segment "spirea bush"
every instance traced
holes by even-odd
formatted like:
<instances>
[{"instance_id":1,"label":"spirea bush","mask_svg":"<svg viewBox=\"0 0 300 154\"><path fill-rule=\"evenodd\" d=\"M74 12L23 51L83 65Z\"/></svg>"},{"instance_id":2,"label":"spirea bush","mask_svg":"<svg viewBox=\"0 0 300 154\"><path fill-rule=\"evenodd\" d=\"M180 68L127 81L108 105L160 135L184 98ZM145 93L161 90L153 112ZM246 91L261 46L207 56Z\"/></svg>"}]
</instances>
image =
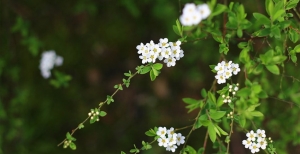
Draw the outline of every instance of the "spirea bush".
<instances>
[{"instance_id":1,"label":"spirea bush","mask_svg":"<svg viewBox=\"0 0 300 154\"><path fill-rule=\"evenodd\" d=\"M197 43L197 41L214 41L218 46L218 50L200 52L212 52L219 60L208 66L215 77L209 89L202 89L200 93L201 99L183 98L188 113L193 111L198 113L192 122L186 118L186 125L176 129L171 126L158 127L154 126L145 132L145 137L141 136L142 146L138 147L134 144L132 149L126 152L120 150L121 154L128 153L139 153L144 150L150 150L154 146L158 146L172 152L188 154L204 153L210 141L218 154L231 153L230 145L233 133L242 133L245 137L239 144L252 153L263 151L270 154L279 153L286 153L285 148L290 141L295 145L300 143L299 137L299 130L295 130L290 134L286 134L290 140L282 140L278 138L273 141L265 130L263 123L267 120L263 113L273 109L261 108L262 102L271 104L273 100L280 100L281 102L299 109L299 80L293 76L300 72L292 72L287 69L297 68L297 57L300 52L299 37L300 33L299 26L300 15L297 9L298 0L266 0L264 11L246 14L244 4L233 2L226 4L219 3L215 0L205 2L199 2L183 4L179 1L181 13L176 21L174 21L173 30L178 36L178 40L171 40L162 37L157 43L151 40L147 43L136 42L136 58L141 60L142 65L136 67L134 71L124 72L124 77L119 84L114 85L115 91L87 113L86 119L70 132L67 132L66 137L58 146L62 145L65 148L76 149L75 140L75 132L85 127L87 122L93 124L107 115L103 107L115 103L114 96L125 88L128 88L136 75L149 74L151 81L155 80L163 70L163 66L174 67L181 64L181 59L189 56L189 52L184 49L186 43ZM198 140L203 140L203 144L196 147L190 146L189 138L200 128L206 129L206 136L198 136ZM278 84L274 85L267 81L272 78L280 78ZM263 46L258 48L254 44L258 41L262 42ZM232 48L237 48L239 52L231 52ZM185 129L189 130L187 134L180 133ZM283 86L291 88L282 90ZM146 142L151 137L152 141ZM287 120L296 121L292 118ZM267 117L271 119L277 117ZM166 64L159 63L160 61Z\"/></svg>"}]
</instances>

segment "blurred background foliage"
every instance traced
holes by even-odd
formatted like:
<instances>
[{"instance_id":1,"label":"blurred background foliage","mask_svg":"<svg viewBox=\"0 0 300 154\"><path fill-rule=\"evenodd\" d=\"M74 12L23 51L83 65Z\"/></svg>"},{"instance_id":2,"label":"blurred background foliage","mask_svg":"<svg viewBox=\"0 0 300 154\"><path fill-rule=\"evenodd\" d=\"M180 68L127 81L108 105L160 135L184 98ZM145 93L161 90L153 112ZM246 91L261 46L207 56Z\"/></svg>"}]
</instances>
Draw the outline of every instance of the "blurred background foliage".
<instances>
[{"instance_id":1,"label":"blurred background foliage","mask_svg":"<svg viewBox=\"0 0 300 154\"><path fill-rule=\"evenodd\" d=\"M162 72L156 80L152 82L148 75L139 75L133 78L130 87L118 93L115 97L115 102L102 108L109 114L98 122L92 125L86 123L85 128L75 133L77 151L55 146L64 139L66 132L70 131L85 119L90 109L95 107L115 90L112 86L122 82L123 74L129 70L133 72L136 66L141 65L141 61L138 57L136 46L142 42L146 43L152 40L157 43L160 38L168 38L170 42L179 39L173 31L172 26L181 13L182 6L189 1L185 0L118 0L114 1L106 0L77 0L71 1L49 0L39 1L35 0L21 1L1 0L0 5L0 33L1 39L0 46L0 154L17 153L26 154L81 153L118 153L122 150L128 152L135 144L140 148L142 140L149 141L144 132L155 126L180 127L190 125L197 112L188 114L182 99L188 97L199 99L201 89L210 87L215 76L207 65L219 63L218 44L211 38L188 42L182 45L186 57L177 62L176 67L168 68L164 66ZM262 85L269 95L275 97L261 101L261 110L265 115L265 119L256 119L258 127L266 129L267 136L272 136L279 153L300 152L300 142L299 107L279 100L280 99L300 104L299 82L290 77L275 76L269 73L264 72L256 76L249 77ZM41 75L39 68L41 53L47 50L53 50L65 59L63 65L53 69L71 77L71 80L61 86L54 86L50 80L58 80L52 71L51 79L44 79ZM264 13L264 1L255 0L255 5L249 1L241 1L249 13L248 17L251 21L253 11ZM206 129L198 129L187 143L197 149L203 145ZM241 153L248 153L241 143L244 133L235 133L232 140L232 150ZM299 67L290 62L286 67L285 73L299 79ZM232 46L227 57L237 63L240 50ZM152 150L142 153L166 153L165 149L154 145ZM262 40L257 40L255 47L262 48L267 45ZM217 24L222 24L222 15L214 19ZM215 149L208 149L207 153L213 153ZM187 134L189 130L183 130L181 134ZM243 73L239 79L243 83ZM282 80L282 89L278 84ZM210 141L208 147L212 147ZM221 0L218 3L225 3Z\"/></svg>"}]
</instances>

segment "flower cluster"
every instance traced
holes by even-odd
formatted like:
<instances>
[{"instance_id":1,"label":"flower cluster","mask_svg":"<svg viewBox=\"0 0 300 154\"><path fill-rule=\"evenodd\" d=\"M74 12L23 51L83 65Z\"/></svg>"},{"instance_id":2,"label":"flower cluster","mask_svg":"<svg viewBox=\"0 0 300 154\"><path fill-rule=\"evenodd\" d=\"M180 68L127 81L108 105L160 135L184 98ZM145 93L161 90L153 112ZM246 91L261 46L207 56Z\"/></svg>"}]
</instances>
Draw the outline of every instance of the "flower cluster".
<instances>
[{"instance_id":1,"label":"flower cluster","mask_svg":"<svg viewBox=\"0 0 300 154\"><path fill-rule=\"evenodd\" d=\"M99 114L99 111L95 109L94 111L92 108L91 112L88 113L88 115L89 115L91 119L97 118L96 121L99 121L99 116L98 118Z\"/></svg>"},{"instance_id":2,"label":"flower cluster","mask_svg":"<svg viewBox=\"0 0 300 154\"><path fill-rule=\"evenodd\" d=\"M137 50L140 55L139 58L142 59L142 63L155 63L156 59L163 60L164 58L164 63L166 63L168 67L175 66L176 62L176 60L178 60L184 56L184 53L182 49L181 51L180 44L181 46L181 41L173 42L168 42L168 39L166 38L162 39L161 37L158 44L155 44L151 39L150 43L146 43L145 45L142 43L136 47Z\"/></svg>"},{"instance_id":3,"label":"flower cluster","mask_svg":"<svg viewBox=\"0 0 300 154\"><path fill-rule=\"evenodd\" d=\"M231 103L232 99L233 96L234 98L234 96L238 90L239 88L238 89L239 84L237 83L238 84L233 85L235 84L229 85L229 90L228 88L229 93L226 97L223 93L222 98L224 99L223 102L226 103ZM232 93L232 97L231 98L230 93Z\"/></svg>"},{"instance_id":4,"label":"flower cluster","mask_svg":"<svg viewBox=\"0 0 300 154\"><path fill-rule=\"evenodd\" d=\"M218 84L226 83L226 79L228 79L233 75L231 74L237 75L238 72L240 72L240 69L238 64L232 63L232 61L227 62L223 61L220 64L219 62L217 66L213 69L217 71L217 75L215 77L217 80Z\"/></svg>"},{"instance_id":5,"label":"flower cluster","mask_svg":"<svg viewBox=\"0 0 300 154\"><path fill-rule=\"evenodd\" d=\"M182 133L175 133L174 129L172 126L170 129L166 129L166 127L159 127L157 132L156 133L159 137L157 141L158 141L159 146L161 146L165 147L167 151L170 151L175 152L176 149L179 145L184 143L185 141L184 142L185 137L180 134Z\"/></svg>"},{"instance_id":6,"label":"flower cluster","mask_svg":"<svg viewBox=\"0 0 300 154\"><path fill-rule=\"evenodd\" d=\"M253 130L252 130L245 135L248 137L247 139L242 141L242 144L246 147L244 148L248 148L250 149L252 153L259 152L260 148L264 150L265 149L266 149L267 144L265 131L260 129L258 129L255 134ZM272 140L269 137L270 141Z\"/></svg>"},{"instance_id":7,"label":"flower cluster","mask_svg":"<svg viewBox=\"0 0 300 154\"><path fill-rule=\"evenodd\" d=\"M41 59L39 68L40 68L42 76L45 78L49 78L51 75L51 69L55 66L61 66L63 62L63 58L60 56L56 55L55 51L51 50L49 51L47 51L43 52L42 57Z\"/></svg>"},{"instance_id":8,"label":"flower cluster","mask_svg":"<svg viewBox=\"0 0 300 154\"><path fill-rule=\"evenodd\" d=\"M207 18L210 15L211 11L208 5L206 4L196 5L192 3L187 3L184 7L182 12L184 13L179 17L180 21L183 26L190 26L199 24L202 20Z\"/></svg>"}]
</instances>

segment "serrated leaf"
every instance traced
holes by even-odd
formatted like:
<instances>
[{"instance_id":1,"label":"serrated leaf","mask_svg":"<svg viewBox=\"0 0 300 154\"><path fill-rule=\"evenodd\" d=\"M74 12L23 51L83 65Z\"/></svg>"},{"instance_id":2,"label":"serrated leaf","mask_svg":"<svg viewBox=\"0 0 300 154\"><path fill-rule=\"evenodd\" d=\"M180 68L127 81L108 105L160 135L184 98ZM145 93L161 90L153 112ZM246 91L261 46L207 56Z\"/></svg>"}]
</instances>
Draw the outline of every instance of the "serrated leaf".
<instances>
[{"instance_id":1,"label":"serrated leaf","mask_svg":"<svg viewBox=\"0 0 300 154\"><path fill-rule=\"evenodd\" d=\"M286 5L285 9L288 10L296 7L299 2L299 0L289 0Z\"/></svg>"},{"instance_id":2,"label":"serrated leaf","mask_svg":"<svg viewBox=\"0 0 300 154\"><path fill-rule=\"evenodd\" d=\"M267 70L268 70L272 73L276 75L279 75L280 73L279 69L277 65L266 65Z\"/></svg>"},{"instance_id":3,"label":"serrated leaf","mask_svg":"<svg viewBox=\"0 0 300 154\"><path fill-rule=\"evenodd\" d=\"M149 130L145 132L146 135L151 137L152 136L156 136L157 135L155 131L152 129Z\"/></svg>"},{"instance_id":4,"label":"serrated leaf","mask_svg":"<svg viewBox=\"0 0 300 154\"><path fill-rule=\"evenodd\" d=\"M216 133L214 125L210 122L210 124L208 126L208 133L210 138L213 143L215 142L216 138Z\"/></svg>"},{"instance_id":5,"label":"serrated leaf","mask_svg":"<svg viewBox=\"0 0 300 154\"><path fill-rule=\"evenodd\" d=\"M225 113L226 115L226 111L210 111L209 114L212 119L216 120L221 118L224 117Z\"/></svg>"},{"instance_id":6,"label":"serrated leaf","mask_svg":"<svg viewBox=\"0 0 300 154\"><path fill-rule=\"evenodd\" d=\"M215 125L216 127L222 135L228 135L228 133L226 132L221 128L217 125Z\"/></svg>"},{"instance_id":7,"label":"serrated leaf","mask_svg":"<svg viewBox=\"0 0 300 154\"><path fill-rule=\"evenodd\" d=\"M276 21L278 18L282 16L283 13L284 15L285 11L284 9L279 9L281 10L275 10L277 11L273 14L274 15L270 17L272 17L272 21Z\"/></svg>"},{"instance_id":8,"label":"serrated leaf","mask_svg":"<svg viewBox=\"0 0 300 154\"><path fill-rule=\"evenodd\" d=\"M148 73L151 69L151 67L150 66L146 66L142 68L140 72L140 74L144 74Z\"/></svg>"},{"instance_id":9,"label":"serrated leaf","mask_svg":"<svg viewBox=\"0 0 300 154\"><path fill-rule=\"evenodd\" d=\"M216 99L214 94L212 94L209 90L208 95L209 100L211 100L215 105L216 103Z\"/></svg>"}]
</instances>

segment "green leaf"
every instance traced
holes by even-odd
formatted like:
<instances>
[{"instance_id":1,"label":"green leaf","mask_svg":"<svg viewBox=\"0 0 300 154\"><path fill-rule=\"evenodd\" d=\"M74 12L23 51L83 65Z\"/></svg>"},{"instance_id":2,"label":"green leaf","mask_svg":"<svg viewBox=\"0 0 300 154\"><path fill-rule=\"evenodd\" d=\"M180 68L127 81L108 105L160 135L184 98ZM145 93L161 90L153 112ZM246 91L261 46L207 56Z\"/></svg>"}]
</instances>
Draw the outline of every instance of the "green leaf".
<instances>
[{"instance_id":1,"label":"green leaf","mask_svg":"<svg viewBox=\"0 0 300 154\"><path fill-rule=\"evenodd\" d=\"M237 35L240 39L243 35L243 32L241 28L238 28L237 31Z\"/></svg>"},{"instance_id":2,"label":"green leaf","mask_svg":"<svg viewBox=\"0 0 300 154\"><path fill-rule=\"evenodd\" d=\"M290 40L294 43L296 43L299 39L299 35L295 30L291 29L290 28L289 33L288 35Z\"/></svg>"},{"instance_id":3,"label":"green leaf","mask_svg":"<svg viewBox=\"0 0 300 154\"><path fill-rule=\"evenodd\" d=\"M211 110L209 113L210 117L215 120L217 120L223 117L224 117L224 116L226 113L226 111L217 111Z\"/></svg>"},{"instance_id":4,"label":"green leaf","mask_svg":"<svg viewBox=\"0 0 300 154\"><path fill-rule=\"evenodd\" d=\"M75 143L71 142L70 145L69 145L72 150L76 150L76 146Z\"/></svg>"},{"instance_id":5,"label":"green leaf","mask_svg":"<svg viewBox=\"0 0 300 154\"><path fill-rule=\"evenodd\" d=\"M104 111L100 111L99 115L102 117L106 116L108 114Z\"/></svg>"},{"instance_id":6,"label":"green leaf","mask_svg":"<svg viewBox=\"0 0 300 154\"><path fill-rule=\"evenodd\" d=\"M227 6L222 4L218 3L214 9L211 15L209 16L215 16L220 14L227 10Z\"/></svg>"},{"instance_id":7,"label":"green leaf","mask_svg":"<svg viewBox=\"0 0 300 154\"><path fill-rule=\"evenodd\" d=\"M265 3L266 10L269 15L272 16L272 13L274 8L274 4L272 0L266 0Z\"/></svg>"},{"instance_id":8,"label":"green leaf","mask_svg":"<svg viewBox=\"0 0 300 154\"><path fill-rule=\"evenodd\" d=\"M177 27L178 26L173 25L173 30L177 35L181 36L181 35Z\"/></svg>"},{"instance_id":9,"label":"green leaf","mask_svg":"<svg viewBox=\"0 0 300 154\"><path fill-rule=\"evenodd\" d=\"M239 120L238 121L241 127L244 128L246 123L246 119L244 115L240 115Z\"/></svg>"},{"instance_id":10,"label":"green leaf","mask_svg":"<svg viewBox=\"0 0 300 154\"><path fill-rule=\"evenodd\" d=\"M287 10L291 9L296 7L299 2L299 0L289 0L286 5L285 8Z\"/></svg>"},{"instance_id":11,"label":"green leaf","mask_svg":"<svg viewBox=\"0 0 300 154\"><path fill-rule=\"evenodd\" d=\"M249 112L251 112L255 110L255 108L259 106L261 104L257 104L253 105L250 105L247 109L246 111Z\"/></svg>"},{"instance_id":12,"label":"green leaf","mask_svg":"<svg viewBox=\"0 0 300 154\"><path fill-rule=\"evenodd\" d=\"M276 75L279 75L280 73L279 69L277 65L266 65L267 70L268 70L272 73Z\"/></svg>"},{"instance_id":13,"label":"green leaf","mask_svg":"<svg viewBox=\"0 0 300 154\"><path fill-rule=\"evenodd\" d=\"M140 74L144 74L148 73L151 69L151 67L150 66L146 66L142 68Z\"/></svg>"},{"instance_id":14,"label":"green leaf","mask_svg":"<svg viewBox=\"0 0 300 154\"><path fill-rule=\"evenodd\" d=\"M226 132L221 128L217 125L214 126L219 130L219 132L223 135L228 135L228 133Z\"/></svg>"},{"instance_id":15,"label":"green leaf","mask_svg":"<svg viewBox=\"0 0 300 154\"><path fill-rule=\"evenodd\" d=\"M80 129L84 128L84 126L81 122L78 127Z\"/></svg>"},{"instance_id":16,"label":"green leaf","mask_svg":"<svg viewBox=\"0 0 300 154\"><path fill-rule=\"evenodd\" d=\"M215 105L216 103L216 99L214 94L212 94L209 90L208 95L209 100L211 100Z\"/></svg>"},{"instance_id":17,"label":"green leaf","mask_svg":"<svg viewBox=\"0 0 300 154\"><path fill-rule=\"evenodd\" d=\"M294 54L291 55L291 59L295 64L297 61L297 56Z\"/></svg>"},{"instance_id":18,"label":"green leaf","mask_svg":"<svg viewBox=\"0 0 300 154\"><path fill-rule=\"evenodd\" d=\"M188 153L189 154L197 154L196 150L192 147L188 145L184 148L184 150L183 151Z\"/></svg>"},{"instance_id":19,"label":"green leaf","mask_svg":"<svg viewBox=\"0 0 300 154\"><path fill-rule=\"evenodd\" d=\"M156 78L156 76L153 70L155 70L157 74L157 71L154 69L153 68L150 72L150 77L151 81L154 81Z\"/></svg>"},{"instance_id":20,"label":"green leaf","mask_svg":"<svg viewBox=\"0 0 300 154\"><path fill-rule=\"evenodd\" d=\"M107 102L108 106L111 102L114 102L114 99L111 97L113 96L107 95Z\"/></svg>"},{"instance_id":21,"label":"green leaf","mask_svg":"<svg viewBox=\"0 0 300 154\"><path fill-rule=\"evenodd\" d=\"M252 116L259 117L263 117L264 116L263 113L262 113L258 111L254 111L250 112L251 117Z\"/></svg>"},{"instance_id":22,"label":"green leaf","mask_svg":"<svg viewBox=\"0 0 300 154\"><path fill-rule=\"evenodd\" d=\"M297 53L300 53L300 44L299 44L294 47L294 51Z\"/></svg>"},{"instance_id":23,"label":"green leaf","mask_svg":"<svg viewBox=\"0 0 300 154\"><path fill-rule=\"evenodd\" d=\"M69 132L67 132L66 137L67 139L73 141L77 141L75 140L77 139L72 136L71 135Z\"/></svg>"},{"instance_id":24,"label":"green leaf","mask_svg":"<svg viewBox=\"0 0 300 154\"><path fill-rule=\"evenodd\" d=\"M162 69L163 65L164 64L158 63L156 63L151 66L156 69L157 70L158 70Z\"/></svg>"},{"instance_id":25,"label":"green leaf","mask_svg":"<svg viewBox=\"0 0 300 154\"><path fill-rule=\"evenodd\" d=\"M207 97L207 93L205 89L203 87L201 91L201 95L204 99L205 98Z\"/></svg>"},{"instance_id":26,"label":"green leaf","mask_svg":"<svg viewBox=\"0 0 300 154\"><path fill-rule=\"evenodd\" d=\"M271 24L271 22L269 18L264 15L260 13L253 13L254 18L258 21L255 22L258 22L259 25L265 25L270 26Z\"/></svg>"},{"instance_id":27,"label":"green leaf","mask_svg":"<svg viewBox=\"0 0 300 154\"><path fill-rule=\"evenodd\" d=\"M279 9L281 10L277 10L273 15L274 16L270 16L272 17L272 21L276 21L278 18L282 16L283 13L284 15L285 11L284 9Z\"/></svg>"},{"instance_id":28,"label":"green leaf","mask_svg":"<svg viewBox=\"0 0 300 154\"><path fill-rule=\"evenodd\" d=\"M201 115L197 120L197 122L195 126L196 129L201 127L202 125L207 126L208 126L208 125L210 121L208 119L207 115L205 114Z\"/></svg>"},{"instance_id":29,"label":"green leaf","mask_svg":"<svg viewBox=\"0 0 300 154\"><path fill-rule=\"evenodd\" d=\"M211 121L210 124L208 126L208 130L209 136L212 142L214 143L216 139L216 134L215 127Z\"/></svg>"},{"instance_id":30,"label":"green leaf","mask_svg":"<svg viewBox=\"0 0 300 154\"><path fill-rule=\"evenodd\" d=\"M156 136L157 135L155 131L152 129L149 130L145 132L146 135L151 137L152 136Z\"/></svg>"},{"instance_id":31,"label":"green leaf","mask_svg":"<svg viewBox=\"0 0 300 154\"><path fill-rule=\"evenodd\" d=\"M127 154L125 152L121 151L121 154Z\"/></svg>"}]
</instances>

